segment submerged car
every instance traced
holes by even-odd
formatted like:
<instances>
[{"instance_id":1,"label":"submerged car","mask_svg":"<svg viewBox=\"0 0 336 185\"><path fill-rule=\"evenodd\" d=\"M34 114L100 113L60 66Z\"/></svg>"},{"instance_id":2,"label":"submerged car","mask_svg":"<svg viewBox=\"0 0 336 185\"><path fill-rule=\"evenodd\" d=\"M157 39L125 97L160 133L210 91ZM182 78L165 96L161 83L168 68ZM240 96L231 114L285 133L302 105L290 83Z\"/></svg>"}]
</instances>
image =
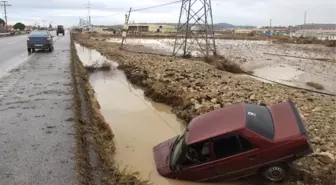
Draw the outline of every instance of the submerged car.
<instances>
[{"instance_id":1,"label":"submerged car","mask_svg":"<svg viewBox=\"0 0 336 185\"><path fill-rule=\"evenodd\" d=\"M35 30L30 33L27 38L27 48L28 52L31 52L37 50L35 49L48 50L51 52L54 50L54 46L53 37L48 30Z\"/></svg>"},{"instance_id":2,"label":"submerged car","mask_svg":"<svg viewBox=\"0 0 336 185\"><path fill-rule=\"evenodd\" d=\"M216 182L236 179L253 175L261 174L265 179L273 182L277 182L285 180L291 163L296 160L312 153L313 149L305 128L298 112L292 100L285 101L287 102L267 106L251 104L241 104L233 105L196 117L191 121L183 135L172 138L158 145L153 148L154 158L157 170L160 175L169 178L189 181L210 182Z\"/></svg>"}]
</instances>

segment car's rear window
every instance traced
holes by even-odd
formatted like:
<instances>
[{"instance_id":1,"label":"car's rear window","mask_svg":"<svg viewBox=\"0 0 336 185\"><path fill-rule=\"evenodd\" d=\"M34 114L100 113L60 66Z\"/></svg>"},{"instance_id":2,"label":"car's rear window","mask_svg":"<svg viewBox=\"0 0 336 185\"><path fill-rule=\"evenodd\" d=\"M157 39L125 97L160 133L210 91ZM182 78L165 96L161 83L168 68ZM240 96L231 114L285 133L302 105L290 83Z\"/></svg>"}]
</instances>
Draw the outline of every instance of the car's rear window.
<instances>
[{"instance_id":1,"label":"car's rear window","mask_svg":"<svg viewBox=\"0 0 336 185\"><path fill-rule=\"evenodd\" d=\"M34 37L39 36L48 36L48 32L44 31L33 31L35 32L31 32L30 35L31 36L36 36Z\"/></svg>"},{"instance_id":2,"label":"car's rear window","mask_svg":"<svg viewBox=\"0 0 336 185\"><path fill-rule=\"evenodd\" d=\"M64 27L62 26L58 26L58 29L62 29Z\"/></svg>"},{"instance_id":3,"label":"car's rear window","mask_svg":"<svg viewBox=\"0 0 336 185\"><path fill-rule=\"evenodd\" d=\"M268 108L264 106L250 104L246 104L245 106L246 110L246 127L256 133L269 139L273 139L275 134L274 127L274 123L270 112Z\"/></svg>"}]
</instances>

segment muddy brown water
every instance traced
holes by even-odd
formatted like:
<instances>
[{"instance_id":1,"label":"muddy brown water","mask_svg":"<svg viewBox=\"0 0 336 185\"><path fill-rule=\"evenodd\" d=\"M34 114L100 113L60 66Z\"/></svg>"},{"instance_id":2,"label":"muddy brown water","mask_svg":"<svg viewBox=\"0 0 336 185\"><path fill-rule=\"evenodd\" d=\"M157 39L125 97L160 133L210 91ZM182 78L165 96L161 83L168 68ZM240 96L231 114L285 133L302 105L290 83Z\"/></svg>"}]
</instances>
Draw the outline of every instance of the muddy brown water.
<instances>
[{"instance_id":1,"label":"muddy brown water","mask_svg":"<svg viewBox=\"0 0 336 185\"><path fill-rule=\"evenodd\" d=\"M183 132L185 128L183 122L176 117L171 111L171 107L158 103L152 101L144 96L144 91L137 86L129 83L123 71L116 69L106 72L96 72L90 75L90 82L94 89L101 108L101 112L104 116L107 123L109 123L115 135L116 154L115 159L121 171L127 169L133 171L137 171L142 179L149 180L156 185L198 185L211 184L233 185L244 184L241 182L219 183L199 183L171 180L160 176L157 172L155 166L152 149L156 145ZM95 50L89 50L79 45L76 45L78 55L85 65L89 65L93 62L107 60ZM113 66L118 66L114 62Z\"/></svg>"}]
</instances>

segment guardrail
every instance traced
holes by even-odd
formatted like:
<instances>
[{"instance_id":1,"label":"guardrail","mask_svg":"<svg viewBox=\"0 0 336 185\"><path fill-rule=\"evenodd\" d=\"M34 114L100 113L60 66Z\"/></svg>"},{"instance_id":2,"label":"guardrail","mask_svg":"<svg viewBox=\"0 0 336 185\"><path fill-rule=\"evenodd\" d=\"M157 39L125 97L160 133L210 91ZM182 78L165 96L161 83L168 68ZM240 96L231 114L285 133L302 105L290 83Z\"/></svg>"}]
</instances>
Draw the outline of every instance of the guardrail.
<instances>
[{"instance_id":1,"label":"guardrail","mask_svg":"<svg viewBox=\"0 0 336 185\"><path fill-rule=\"evenodd\" d=\"M29 33L24 33L26 32L22 33L0 33L0 37L4 37L13 36L25 35Z\"/></svg>"},{"instance_id":2,"label":"guardrail","mask_svg":"<svg viewBox=\"0 0 336 185\"><path fill-rule=\"evenodd\" d=\"M0 37L7 36L11 35L9 34L11 33L0 33Z\"/></svg>"}]
</instances>

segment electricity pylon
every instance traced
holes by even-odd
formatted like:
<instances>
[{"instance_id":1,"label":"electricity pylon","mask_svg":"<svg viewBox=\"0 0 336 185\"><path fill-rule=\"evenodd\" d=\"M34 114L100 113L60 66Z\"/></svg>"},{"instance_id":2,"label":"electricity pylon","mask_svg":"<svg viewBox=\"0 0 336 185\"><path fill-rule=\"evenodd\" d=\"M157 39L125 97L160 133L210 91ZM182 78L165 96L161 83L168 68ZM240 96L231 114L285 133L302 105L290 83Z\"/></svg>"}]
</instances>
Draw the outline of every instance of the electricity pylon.
<instances>
[{"instance_id":1,"label":"electricity pylon","mask_svg":"<svg viewBox=\"0 0 336 185\"><path fill-rule=\"evenodd\" d=\"M182 49L183 53L183 57L189 55L192 50L198 49L204 56L209 56L211 51L216 56L216 46L214 34L213 19L212 9L211 4L211 0L182 0L182 2L176 36L175 41L173 53L174 56L178 54ZM196 41L196 47L194 46Z\"/></svg>"}]
</instances>

